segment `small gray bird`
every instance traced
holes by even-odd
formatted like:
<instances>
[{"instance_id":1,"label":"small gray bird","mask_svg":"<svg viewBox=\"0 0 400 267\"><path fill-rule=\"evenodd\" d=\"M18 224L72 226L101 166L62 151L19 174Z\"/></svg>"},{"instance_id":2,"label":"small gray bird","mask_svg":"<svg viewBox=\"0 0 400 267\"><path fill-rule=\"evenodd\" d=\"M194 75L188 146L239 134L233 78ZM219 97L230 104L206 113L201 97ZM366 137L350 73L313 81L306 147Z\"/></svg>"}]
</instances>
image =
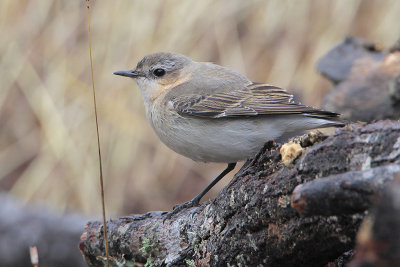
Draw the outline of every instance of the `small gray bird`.
<instances>
[{"instance_id":1,"label":"small gray bird","mask_svg":"<svg viewBox=\"0 0 400 267\"><path fill-rule=\"evenodd\" d=\"M339 118L339 114L306 106L294 101L293 96L283 89L271 85L252 82L244 76L230 69L211 63L194 61L183 55L171 53L156 53L145 56L133 70L113 72L114 74L133 78L138 85L142 95L148 120L163 143L176 152L196 161L228 163L228 167L209 185L198 195L190 201L178 206L173 212L177 212L183 208L199 205L199 201L214 185L235 167L236 162L248 159L256 155L266 142L270 140L282 141L310 129L329 127L340 127L345 125Z\"/></svg>"}]
</instances>

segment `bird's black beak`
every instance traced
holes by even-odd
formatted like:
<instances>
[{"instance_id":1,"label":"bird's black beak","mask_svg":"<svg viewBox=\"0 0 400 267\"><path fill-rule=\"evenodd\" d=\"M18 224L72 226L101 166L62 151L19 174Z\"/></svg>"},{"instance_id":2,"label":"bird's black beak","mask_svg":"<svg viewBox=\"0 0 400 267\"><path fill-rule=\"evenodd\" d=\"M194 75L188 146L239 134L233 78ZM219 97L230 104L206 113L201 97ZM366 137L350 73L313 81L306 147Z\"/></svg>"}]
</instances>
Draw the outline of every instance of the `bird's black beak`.
<instances>
[{"instance_id":1,"label":"bird's black beak","mask_svg":"<svg viewBox=\"0 0 400 267\"><path fill-rule=\"evenodd\" d=\"M112 74L123 76L134 78L136 78L142 76L141 73L137 72L134 68L133 70L127 70L117 71Z\"/></svg>"}]
</instances>

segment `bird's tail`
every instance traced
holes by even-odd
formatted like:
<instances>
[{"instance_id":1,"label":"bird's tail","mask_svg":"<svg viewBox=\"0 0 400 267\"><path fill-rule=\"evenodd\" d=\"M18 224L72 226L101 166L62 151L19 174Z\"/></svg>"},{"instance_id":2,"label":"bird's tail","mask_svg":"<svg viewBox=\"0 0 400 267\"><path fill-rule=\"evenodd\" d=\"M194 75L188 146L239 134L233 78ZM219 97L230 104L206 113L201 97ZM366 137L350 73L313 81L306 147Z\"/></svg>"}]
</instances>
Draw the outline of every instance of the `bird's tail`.
<instances>
[{"instance_id":1,"label":"bird's tail","mask_svg":"<svg viewBox=\"0 0 400 267\"><path fill-rule=\"evenodd\" d=\"M343 127L347 124L349 123L349 122L341 118L340 119L340 114L333 112L321 110L316 109L309 113L303 114L308 117L319 119L324 121L325 122L321 124L320 128L329 127Z\"/></svg>"}]
</instances>

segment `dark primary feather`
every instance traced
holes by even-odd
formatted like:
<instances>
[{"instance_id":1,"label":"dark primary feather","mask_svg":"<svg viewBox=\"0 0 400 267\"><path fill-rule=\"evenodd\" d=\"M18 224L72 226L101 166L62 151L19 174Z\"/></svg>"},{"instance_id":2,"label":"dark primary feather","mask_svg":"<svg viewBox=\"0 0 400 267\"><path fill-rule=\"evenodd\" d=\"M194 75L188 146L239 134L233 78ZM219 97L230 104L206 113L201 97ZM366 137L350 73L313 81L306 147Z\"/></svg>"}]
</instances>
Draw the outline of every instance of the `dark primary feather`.
<instances>
[{"instance_id":1,"label":"dark primary feather","mask_svg":"<svg viewBox=\"0 0 400 267\"><path fill-rule=\"evenodd\" d=\"M189 94L177 96L172 99L173 106L178 113L182 115L189 115L208 118L220 118L250 116L273 115L305 114L314 117L331 120L337 120L339 114L312 108L293 101L293 96L283 89L274 86L263 84L254 83L241 90L236 90L206 95L193 94Z\"/></svg>"}]
</instances>

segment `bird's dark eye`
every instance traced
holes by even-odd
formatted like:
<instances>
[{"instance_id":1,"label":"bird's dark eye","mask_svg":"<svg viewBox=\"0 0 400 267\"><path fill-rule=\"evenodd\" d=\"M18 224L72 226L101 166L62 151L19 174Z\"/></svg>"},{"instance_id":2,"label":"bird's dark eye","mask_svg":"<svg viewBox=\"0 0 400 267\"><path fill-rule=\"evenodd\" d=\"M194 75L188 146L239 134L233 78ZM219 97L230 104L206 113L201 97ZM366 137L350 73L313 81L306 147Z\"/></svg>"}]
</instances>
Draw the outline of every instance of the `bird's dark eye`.
<instances>
[{"instance_id":1,"label":"bird's dark eye","mask_svg":"<svg viewBox=\"0 0 400 267\"><path fill-rule=\"evenodd\" d=\"M166 73L164 69L158 68L154 70L153 73L155 76L160 77L164 75L166 74L164 73Z\"/></svg>"}]
</instances>

